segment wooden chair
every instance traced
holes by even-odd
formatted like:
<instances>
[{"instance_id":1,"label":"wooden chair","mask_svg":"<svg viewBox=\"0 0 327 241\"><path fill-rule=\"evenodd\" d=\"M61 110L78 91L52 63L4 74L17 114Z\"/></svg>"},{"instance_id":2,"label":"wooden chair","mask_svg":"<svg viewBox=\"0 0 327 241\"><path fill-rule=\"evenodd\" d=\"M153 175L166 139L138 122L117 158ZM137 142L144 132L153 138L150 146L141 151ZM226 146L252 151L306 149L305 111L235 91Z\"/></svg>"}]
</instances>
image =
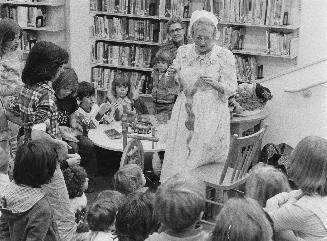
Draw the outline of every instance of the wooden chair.
<instances>
[{"instance_id":1,"label":"wooden chair","mask_svg":"<svg viewBox=\"0 0 327 241\"><path fill-rule=\"evenodd\" d=\"M249 136L239 137L235 134L232 138L227 159L225 163L213 163L201 166L191 171L191 174L203 181L204 181L207 187L207 203L205 215L205 220L203 222L212 224L214 223L207 220L214 219L223 203L227 198L226 191L232 190L238 192L237 187L245 183L248 177L248 171L254 160L254 155L259 146L266 130L268 126L264 126L260 131Z\"/></svg>"}]
</instances>

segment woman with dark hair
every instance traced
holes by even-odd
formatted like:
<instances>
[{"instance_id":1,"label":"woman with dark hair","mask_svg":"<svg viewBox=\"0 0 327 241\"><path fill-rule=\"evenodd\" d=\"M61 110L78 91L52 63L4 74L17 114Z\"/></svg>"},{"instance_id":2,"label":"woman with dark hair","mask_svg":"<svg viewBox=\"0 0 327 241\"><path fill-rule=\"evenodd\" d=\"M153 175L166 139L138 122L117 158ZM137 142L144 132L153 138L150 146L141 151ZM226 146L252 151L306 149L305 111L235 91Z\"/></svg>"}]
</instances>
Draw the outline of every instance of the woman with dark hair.
<instances>
[{"instance_id":1,"label":"woman with dark hair","mask_svg":"<svg viewBox=\"0 0 327 241\"><path fill-rule=\"evenodd\" d=\"M9 227L9 232L1 231L0 239L20 240L59 240L58 230L53 217L53 211L49 202L41 188L41 186L48 183L53 176L56 168L57 158L55 150L51 145L40 140L36 140L20 146L16 156L13 177L14 182L9 183L7 186L1 188L0 192L2 196L2 221L5 221Z\"/></svg>"},{"instance_id":2,"label":"woman with dark hair","mask_svg":"<svg viewBox=\"0 0 327 241\"><path fill-rule=\"evenodd\" d=\"M68 62L68 53L63 49L55 44L50 42L41 41L36 43L29 53L22 76L22 80L25 84L22 89L19 96L19 106L21 113L21 117L24 124L24 140L28 141L32 139L40 139L48 141L55 147L58 157L57 167L53 177L50 183L43 186L42 189L47 195L49 201L54 210L54 215L58 228L61 240L70 240L73 238L76 228L74 213L70 210L70 203L66 185L58 163L67 160L71 165L79 163L79 159L68 158L67 143L61 140L58 121L58 111L56 103L56 96L52 86L53 81L59 76L63 69L63 65Z\"/></svg>"}]
</instances>

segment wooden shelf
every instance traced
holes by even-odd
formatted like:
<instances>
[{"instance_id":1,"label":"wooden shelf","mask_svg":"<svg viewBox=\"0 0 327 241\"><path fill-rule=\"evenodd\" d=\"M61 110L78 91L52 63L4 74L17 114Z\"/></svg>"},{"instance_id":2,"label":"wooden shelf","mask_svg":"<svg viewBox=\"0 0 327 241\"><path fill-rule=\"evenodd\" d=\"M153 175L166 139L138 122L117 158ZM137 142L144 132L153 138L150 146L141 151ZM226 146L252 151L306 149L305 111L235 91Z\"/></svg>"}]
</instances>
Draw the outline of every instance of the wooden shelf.
<instances>
[{"instance_id":1,"label":"wooden shelf","mask_svg":"<svg viewBox=\"0 0 327 241\"><path fill-rule=\"evenodd\" d=\"M148 72L154 71L152 70L154 69L145 67L129 66L125 66L109 64L97 63L91 65L92 68L95 67L101 67L116 68L121 69L132 70Z\"/></svg>"},{"instance_id":2,"label":"wooden shelf","mask_svg":"<svg viewBox=\"0 0 327 241\"><path fill-rule=\"evenodd\" d=\"M65 28L64 27L60 28L59 26L59 28L49 27L22 27L23 30L27 30L40 31L55 32L57 32L65 30Z\"/></svg>"},{"instance_id":3,"label":"wooden shelf","mask_svg":"<svg viewBox=\"0 0 327 241\"><path fill-rule=\"evenodd\" d=\"M281 55L277 55L269 54L262 52L258 51L244 50L233 50L231 51L235 54L240 54L256 56L273 57L277 58L292 59L296 58L298 56Z\"/></svg>"},{"instance_id":4,"label":"wooden shelf","mask_svg":"<svg viewBox=\"0 0 327 241\"><path fill-rule=\"evenodd\" d=\"M254 27L259 28L272 29L289 30L294 30L299 29L299 26L295 25L263 25L247 23L236 23L226 22L222 22L217 25L220 25L236 26L245 27Z\"/></svg>"},{"instance_id":5,"label":"wooden shelf","mask_svg":"<svg viewBox=\"0 0 327 241\"><path fill-rule=\"evenodd\" d=\"M131 44L144 45L155 46L159 46L160 44L161 43L153 42L142 41L132 40L127 40L111 39L107 38L95 37L94 40L97 41L113 42L122 43Z\"/></svg>"},{"instance_id":6,"label":"wooden shelf","mask_svg":"<svg viewBox=\"0 0 327 241\"><path fill-rule=\"evenodd\" d=\"M46 6L55 7L64 6L65 4L65 2L61 0L46 1L40 2L27 2L11 1L7 1L1 0L0 3L1 4L15 5L26 6Z\"/></svg>"},{"instance_id":7,"label":"wooden shelf","mask_svg":"<svg viewBox=\"0 0 327 241\"><path fill-rule=\"evenodd\" d=\"M167 17L152 16L144 15L127 14L121 13L110 13L103 11L89 11L94 15L103 15L117 17L138 18L136 19L147 19L158 20L167 21L171 18ZM184 18L181 20L186 22L190 21L190 18Z\"/></svg>"}]
</instances>

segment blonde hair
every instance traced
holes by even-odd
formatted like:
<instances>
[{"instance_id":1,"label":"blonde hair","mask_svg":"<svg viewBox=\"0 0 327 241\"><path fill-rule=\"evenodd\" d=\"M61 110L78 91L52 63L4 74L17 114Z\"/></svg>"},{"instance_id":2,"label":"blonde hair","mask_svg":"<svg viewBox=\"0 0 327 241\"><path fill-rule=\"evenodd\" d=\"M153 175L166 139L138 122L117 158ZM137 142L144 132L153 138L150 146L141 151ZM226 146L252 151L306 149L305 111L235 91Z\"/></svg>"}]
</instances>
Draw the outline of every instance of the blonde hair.
<instances>
[{"instance_id":1,"label":"blonde hair","mask_svg":"<svg viewBox=\"0 0 327 241\"><path fill-rule=\"evenodd\" d=\"M305 194L309 195L318 194L322 196L327 196L327 140L323 138L314 136L308 136L301 140L297 145L293 151L290 157L289 177L294 181L298 188L302 190Z\"/></svg>"},{"instance_id":2,"label":"blonde hair","mask_svg":"<svg viewBox=\"0 0 327 241\"><path fill-rule=\"evenodd\" d=\"M201 214L204 210L205 204L205 186L203 182L198 181L193 177L187 175L177 174L168 180L159 187L156 193L154 204L155 215L157 216L159 221L167 227L174 230L181 230L185 228L189 227L195 223L199 219Z\"/></svg>"},{"instance_id":3,"label":"blonde hair","mask_svg":"<svg viewBox=\"0 0 327 241\"><path fill-rule=\"evenodd\" d=\"M220 212L217 218L217 222L212 234L211 241L272 241L273 231L271 225L268 220L263 210L260 206L255 200L248 198L230 198L225 204L223 208Z\"/></svg>"},{"instance_id":4,"label":"blonde hair","mask_svg":"<svg viewBox=\"0 0 327 241\"><path fill-rule=\"evenodd\" d=\"M141 168L141 167L136 164L127 164L119 169L115 174L113 178L113 183L115 190L116 190L126 195L131 193L143 187L145 183L143 183L143 172Z\"/></svg>"},{"instance_id":5,"label":"blonde hair","mask_svg":"<svg viewBox=\"0 0 327 241\"><path fill-rule=\"evenodd\" d=\"M260 163L254 167L246 184L246 195L251 198L258 201L258 202L262 207L266 207L266 201L277 194L283 192L288 192L290 189L289 183L286 177L283 173L271 166Z\"/></svg>"}]
</instances>

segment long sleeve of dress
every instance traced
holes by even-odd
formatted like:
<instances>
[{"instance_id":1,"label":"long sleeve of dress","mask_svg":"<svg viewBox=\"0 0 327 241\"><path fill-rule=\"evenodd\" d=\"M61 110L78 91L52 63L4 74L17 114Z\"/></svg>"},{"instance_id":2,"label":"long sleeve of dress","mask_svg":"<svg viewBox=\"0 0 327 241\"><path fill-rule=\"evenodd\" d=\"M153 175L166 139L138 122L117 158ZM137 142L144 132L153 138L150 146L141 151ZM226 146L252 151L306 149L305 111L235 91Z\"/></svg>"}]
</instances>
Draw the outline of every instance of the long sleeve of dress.
<instances>
[{"instance_id":1,"label":"long sleeve of dress","mask_svg":"<svg viewBox=\"0 0 327 241\"><path fill-rule=\"evenodd\" d=\"M237 88L237 79L236 72L235 59L233 55L229 50L224 49L221 51L223 54L222 59L223 59L221 67L220 83L224 90L224 100L227 101L228 97L229 97L235 93Z\"/></svg>"}]
</instances>

